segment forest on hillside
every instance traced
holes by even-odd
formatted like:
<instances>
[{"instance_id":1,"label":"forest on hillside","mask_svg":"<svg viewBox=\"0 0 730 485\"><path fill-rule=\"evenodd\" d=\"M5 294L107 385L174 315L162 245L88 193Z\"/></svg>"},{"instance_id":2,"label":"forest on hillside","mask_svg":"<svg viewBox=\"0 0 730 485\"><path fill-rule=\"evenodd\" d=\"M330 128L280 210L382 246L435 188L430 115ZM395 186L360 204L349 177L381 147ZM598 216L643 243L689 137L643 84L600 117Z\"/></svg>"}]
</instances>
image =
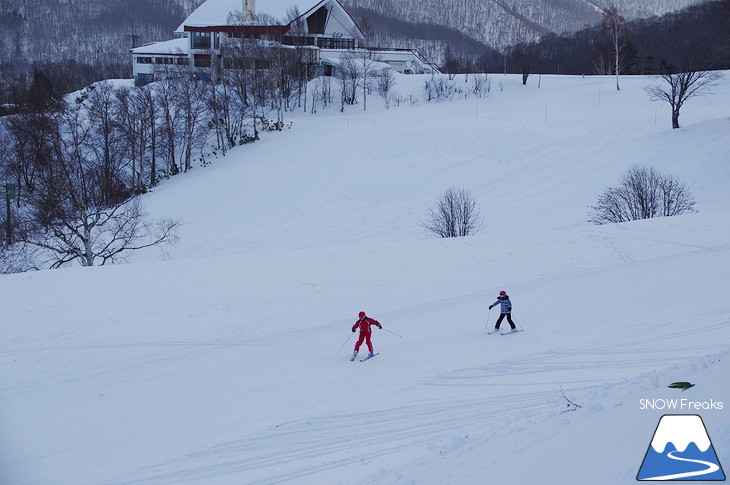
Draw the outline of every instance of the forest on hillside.
<instances>
[{"instance_id":1,"label":"forest on hillside","mask_svg":"<svg viewBox=\"0 0 730 485\"><path fill-rule=\"evenodd\" d=\"M5 99L0 97L0 102L7 102L8 79L30 79L35 71L40 71L57 85L60 92L79 88L101 79L129 77L131 71L130 48L149 42L169 39L180 22L201 0L106 0L102 2L93 0L70 0L62 2L55 0L3 0L0 4L0 78L7 80L0 88L5 94Z\"/></svg>"},{"instance_id":2,"label":"forest on hillside","mask_svg":"<svg viewBox=\"0 0 730 485\"><path fill-rule=\"evenodd\" d=\"M357 17L370 19L377 33L377 44L395 47L414 47L419 49L433 62L441 64L445 61L443 52L446 45L461 55L474 55L469 45L459 40L461 35L471 41L501 52L521 42L534 42L546 35L569 35L588 26L598 25L601 21L603 12L612 7L616 8L626 20L657 17L691 6L704 3L709 0L649 0L638 2L634 0L532 0L528 1L480 0L453 0L445 3L440 0L342 0L348 9ZM449 43L443 42L443 31L453 32Z\"/></svg>"},{"instance_id":3,"label":"forest on hillside","mask_svg":"<svg viewBox=\"0 0 730 485\"><path fill-rule=\"evenodd\" d=\"M730 0L722 0L690 7L658 17L628 21L616 11L620 22L618 35L620 44L621 74L656 74L668 66L692 69L730 69ZM441 62L447 72L493 72L563 74L587 75L594 74L615 74L614 56L615 51L610 30L604 19L601 24L583 29L575 33L562 35L548 34L533 42L521 42L506 49L501 53L487 52L481 55L460 55L451 49L448 53L449 58Z\"/></svg>"}]
</instances>

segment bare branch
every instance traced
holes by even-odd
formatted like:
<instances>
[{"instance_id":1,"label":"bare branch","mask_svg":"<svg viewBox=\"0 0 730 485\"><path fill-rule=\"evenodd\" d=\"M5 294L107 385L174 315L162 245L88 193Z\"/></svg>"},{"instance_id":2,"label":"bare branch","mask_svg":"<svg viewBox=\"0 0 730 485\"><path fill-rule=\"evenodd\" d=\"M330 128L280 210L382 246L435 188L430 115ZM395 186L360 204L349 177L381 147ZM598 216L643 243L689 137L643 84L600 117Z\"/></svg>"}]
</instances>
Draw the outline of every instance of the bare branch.
<instances>
[{"instance_id":1,"label":"bare branch","mask_svg":"<svg viewBox=\"0 0 730 485\"><path fill-rule=\"evenodd\" d=\"M561 386L560 390L563 397L567 403L566 406L567 409L564 410L560 413L563 414L569 412L573 412L583 407L579 405L570 400L565 394Z\"/></svg>"}]
</instances>

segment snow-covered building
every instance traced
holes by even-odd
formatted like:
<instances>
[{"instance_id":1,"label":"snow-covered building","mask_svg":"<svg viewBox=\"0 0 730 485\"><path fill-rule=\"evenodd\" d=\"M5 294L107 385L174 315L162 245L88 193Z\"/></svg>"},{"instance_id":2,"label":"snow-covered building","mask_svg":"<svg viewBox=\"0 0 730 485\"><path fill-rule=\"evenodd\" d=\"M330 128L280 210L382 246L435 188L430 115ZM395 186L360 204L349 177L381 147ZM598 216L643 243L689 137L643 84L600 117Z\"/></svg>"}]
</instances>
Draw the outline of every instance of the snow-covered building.
<instances>
[{"instance_id":1,"label":"snow-covered building","mask_svg":"<svg viewBox=\"0 0 730 485\"><path fill-rule=\"evenodd\" d=\"M365 38L353 18L338 0L245 0L207 0L188 16L175 31L176 38L167 41L151 43L132 49L133 74L136 85L144 85L154 80L156 73L160 73L166 65L186 65L198 68L228 67L225 57L225 46L245 39L255 41L257 45L285 45L306 52L306 56L298 56L301 62L320 67L322 74L328 75L346 53L363 49ZM390 65L392 69L404 73L439 72L418 51L405 49L393 50L376 49L374 53L379 61Z\"/></svg>"}]
</instances>

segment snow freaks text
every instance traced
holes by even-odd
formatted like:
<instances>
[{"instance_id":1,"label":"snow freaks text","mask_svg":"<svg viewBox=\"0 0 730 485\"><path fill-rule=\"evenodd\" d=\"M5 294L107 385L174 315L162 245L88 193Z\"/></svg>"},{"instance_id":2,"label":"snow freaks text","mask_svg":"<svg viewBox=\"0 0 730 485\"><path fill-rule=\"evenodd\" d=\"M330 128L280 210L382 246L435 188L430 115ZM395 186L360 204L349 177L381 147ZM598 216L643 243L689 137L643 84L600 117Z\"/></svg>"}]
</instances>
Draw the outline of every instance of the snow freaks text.
<instances>
[{"instance_id":1,"label":"snow freaks text","mask_svg":"<svg viewBox=\"0 0 730 485\"><path fill-rule=\"evenodd\" d=\"M674 399L656 398L658 399L640 399L639 404L640 410L663 410L687 412L700 411L721 410L725 407L722 401L694 401L687 399L672 398Z\"/></svg>"}]
</instances>

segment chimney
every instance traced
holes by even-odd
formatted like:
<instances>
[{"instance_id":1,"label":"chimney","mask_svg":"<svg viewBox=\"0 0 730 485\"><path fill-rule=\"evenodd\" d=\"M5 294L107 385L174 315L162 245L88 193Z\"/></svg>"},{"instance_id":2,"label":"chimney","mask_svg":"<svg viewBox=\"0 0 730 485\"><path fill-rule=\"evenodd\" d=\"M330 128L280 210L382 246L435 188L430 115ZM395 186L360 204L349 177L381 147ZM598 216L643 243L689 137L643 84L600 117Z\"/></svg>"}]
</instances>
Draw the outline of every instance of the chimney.
<instances>
[{"instance_id":1,"label":"chimney","mask_svg":"<svg viewBox=\"0 0 730 485\"><path fill-rule=\"evenodd\" d=\"M243 21L253 21L255 18L255 0L243 0Z\"/></svg>"}]
</instances>

